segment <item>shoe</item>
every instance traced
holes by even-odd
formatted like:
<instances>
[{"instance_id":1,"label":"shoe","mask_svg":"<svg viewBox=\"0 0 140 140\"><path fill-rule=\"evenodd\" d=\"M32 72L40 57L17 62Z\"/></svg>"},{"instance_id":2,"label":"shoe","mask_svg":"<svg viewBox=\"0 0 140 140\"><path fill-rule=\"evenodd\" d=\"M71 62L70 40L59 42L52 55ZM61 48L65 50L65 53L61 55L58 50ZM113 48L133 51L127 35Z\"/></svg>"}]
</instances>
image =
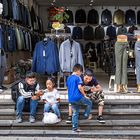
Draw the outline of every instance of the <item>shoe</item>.
<instances>
[{"instance_id":1,"label":"shoe","mask_svg":"<svg viewBox=\"0 0 140 140\"><path fill-rule=\"evenodd\" d=\"M20 116L16 116L16 121L17 123L21 123L22 121L22 117Z\"/></svg>"},{"instance_id":2,"label":"shoe","mask_svg":"<svg viewBox=\"0 0 140 140\"><path fill-rule=\"evenodd\" d=\"M35 121L35 120L34 116L30 116L29 118L29 122L32 123L36 122Z\"/></svg>"},{"instance_id":3,"label":"shoe","mask_svg":"<svg viewBox=\"0 0 140 140\"><path fill-rule=\"evenodd\" d=\"M66 121L67 124L71 124L72 122L72 115L71 117L70 115Z\"/></svg>"},{"instance_id":4,"label":"shoe","mask_svg":"<svg viewBox=\"0 0 140 140\"><path fill-rule=\"evenodd\" d=\"M92 114L89 114L89 116L85 115L84 115L83 119L91 120L92 118Z\"/></svg>"},{"instance_id":5,"label":"shoe","mask_svg":"<svg viewBox=\"0 0 140 140\"><path fill-rule=\"evenodd\" d=\"M103 123L105 123L105 121L103 117L102 116L98 116L97 118L98 122Z\"/></svg>"},{"instance_id":6,"label":"shoe","mask_svg":"<svg viewBox=\"0 0 140 140\"><path fill-rule=\"evenodd\" d=\"M77 129L74 129L71 131L76 132L81 132L83 131L79 128L75 128Z\"/></svg>"},{"instance_id":7,"label":"shoe","mask_svg":"<svg viewBox=\"0 0 140 140\"><path fill-rule=\"evenodd\" d=\"M0 89L3 90L7 90L9 88L2 86L0 86Z\"/></svg>"}]
</instances>

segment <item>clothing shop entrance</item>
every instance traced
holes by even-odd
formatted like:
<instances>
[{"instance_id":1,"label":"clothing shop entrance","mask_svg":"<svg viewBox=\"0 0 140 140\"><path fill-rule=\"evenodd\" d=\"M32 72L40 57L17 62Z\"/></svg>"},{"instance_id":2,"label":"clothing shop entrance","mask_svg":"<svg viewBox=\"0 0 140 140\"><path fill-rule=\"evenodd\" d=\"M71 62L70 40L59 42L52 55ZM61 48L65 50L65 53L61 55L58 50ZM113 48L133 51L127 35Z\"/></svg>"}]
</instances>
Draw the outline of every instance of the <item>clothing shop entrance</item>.
<instances>
[{"instance_id":1,"label":"clothing shop entrance","mask_svg":"<svg viewBox=\"0 0 140 140\"><path fill-rule=\"evenodd\" d=\"M135 138L140 139L140 112L139 110L140 88L140 0L88 0L0 0L0 136L26 137L24 135L37 139L40 137L58 137L70 139L81 138L105 138L110 139L119 138L123 139L127 138L131 139ZM50 109L54 116L52 120L50 118L44 119L48 114ZM86 131L80 132L79 126ZM14 86L16 95L12 92ZM82 104L80 112L78 107ZM87 110L84 113L85 105ZM56 119L55 123L51 123Z\"/></svg>"}]
</instances>

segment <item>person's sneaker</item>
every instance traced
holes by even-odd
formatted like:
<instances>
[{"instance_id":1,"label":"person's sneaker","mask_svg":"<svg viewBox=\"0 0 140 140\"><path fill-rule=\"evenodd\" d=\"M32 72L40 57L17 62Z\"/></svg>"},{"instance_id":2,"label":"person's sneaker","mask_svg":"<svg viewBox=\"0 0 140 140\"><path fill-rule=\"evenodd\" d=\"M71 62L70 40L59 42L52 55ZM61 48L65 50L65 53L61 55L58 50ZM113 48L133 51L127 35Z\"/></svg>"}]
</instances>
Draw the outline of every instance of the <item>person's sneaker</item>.
<instances>
[{"instance_id":1,"label":"person's sneaker","mask_svg":"<svg viewBox=\"0 0 140 140\"><path fill-rule=\"evenodd\" d=\"M36 122L35 121L35 120L34 116L30 116L29 118L29 122L32 123Z\"/></svg>"},{"instance_id":2,"label":"person's sneaker","mask_svg":"<svg viewBox=\"0 0 140 140\"><path fill-rule=\"evenodd\" d=\"M79 128L71 130L74 132L81 132L83 131Z\"/></svg>"},{"instance_id":3,"label":"person's sneaker","mask_svg":"<svg viewBox=\"0 0 140 140\"><path fill-rule=\"evenodd\" d=\"M71 124L72 122L72 115L71 117L70 115L66 121L67 124Z\"/></svg>"},{"instance_id":4,"label":"person's sneaker","mask_svg":"<svg viewBox=\"0 0 140 140\"><path fill-rule=\"evenodd\" d=\"M20 116L16 116L16 121L17 123L21 123L22 121L22 117Z\"/></svg>"},{"instance_id":5,"label":"person's sneaker","mask_svg":"<svg viewBox=\"0 0 140 140\"><path fill-rule=\"evenodd\" d=\"M83 119L91 120L92 118L92 114L89 114L89 116L85 115L84 114Z\"/></svg>"},{"instance_id":6,"label":"person's sneaker","mask_svg":"<svg viewBox=\"0 0 140 140\"><path fill-rule=\"evenodd\" d=\"M98 116L97 118L98 122L103 123L105 123L105 121L103 117L102 116Z\"/></svg>"}]
</instances>

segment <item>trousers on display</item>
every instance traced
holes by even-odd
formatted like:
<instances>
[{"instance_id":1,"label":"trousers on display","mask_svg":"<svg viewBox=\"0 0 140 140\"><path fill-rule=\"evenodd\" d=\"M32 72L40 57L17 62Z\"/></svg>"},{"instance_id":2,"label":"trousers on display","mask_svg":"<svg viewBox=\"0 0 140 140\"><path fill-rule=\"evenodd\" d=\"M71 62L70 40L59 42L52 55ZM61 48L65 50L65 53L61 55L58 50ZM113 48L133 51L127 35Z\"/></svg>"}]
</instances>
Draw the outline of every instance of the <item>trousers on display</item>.
<instances>
[{"instance_id":1,"label":"trousers on display","mask_svg":"<svg viewBox=\"0 0 140 140\"><path fill-rule=\"evenodd\" d=\"M4 51L2 50L4 49L0 49L0 88L3 84L5 71L6 69L6 56Z\"/></svg>"},{"instance_id":2,"label":"trousers on display","mask_svg":"<svg viewBox=\"0 0 140 140\"><path fill-rule=\"evenodd\" d=\"M116 42L115 45L115 53L116 65L116 69L115 80L116 84L124 84L124 85L128 83L127 74L127 64L128 58L127 47L129 46L128 42Z\"/></svg>"},{"instance_id":3,"label":"trousers on display","mask_svg":"<svg viewBox=\"0 0 140 140\"><path fill-rule=\"evenodd\" d=\"M136 42L135 45L135 60L136 74L137 84L140 84L140 42Z\"/></svg>"}]
</instances>

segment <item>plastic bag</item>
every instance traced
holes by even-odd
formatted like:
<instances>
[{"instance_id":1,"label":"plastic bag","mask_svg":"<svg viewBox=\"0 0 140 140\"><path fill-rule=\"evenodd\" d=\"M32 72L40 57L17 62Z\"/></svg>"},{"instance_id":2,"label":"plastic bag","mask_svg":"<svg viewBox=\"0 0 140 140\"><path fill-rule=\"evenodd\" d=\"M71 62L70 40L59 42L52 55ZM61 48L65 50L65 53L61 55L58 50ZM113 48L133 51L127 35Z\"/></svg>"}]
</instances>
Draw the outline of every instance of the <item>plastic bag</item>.
<instances>
[{"instance_id":1,"label":"plastic bag","mask_svg":"<svg viewBox=\"0 0 140 140\"><path fill-rule=\"evenodd\" d=\"M51 112L47 113L49 112L45 112L44 114L43 121L42 119L43 123L48 124L54 124L58 122L59 122L58 118L56 114Z\"/></svg>"}]
</instances>

